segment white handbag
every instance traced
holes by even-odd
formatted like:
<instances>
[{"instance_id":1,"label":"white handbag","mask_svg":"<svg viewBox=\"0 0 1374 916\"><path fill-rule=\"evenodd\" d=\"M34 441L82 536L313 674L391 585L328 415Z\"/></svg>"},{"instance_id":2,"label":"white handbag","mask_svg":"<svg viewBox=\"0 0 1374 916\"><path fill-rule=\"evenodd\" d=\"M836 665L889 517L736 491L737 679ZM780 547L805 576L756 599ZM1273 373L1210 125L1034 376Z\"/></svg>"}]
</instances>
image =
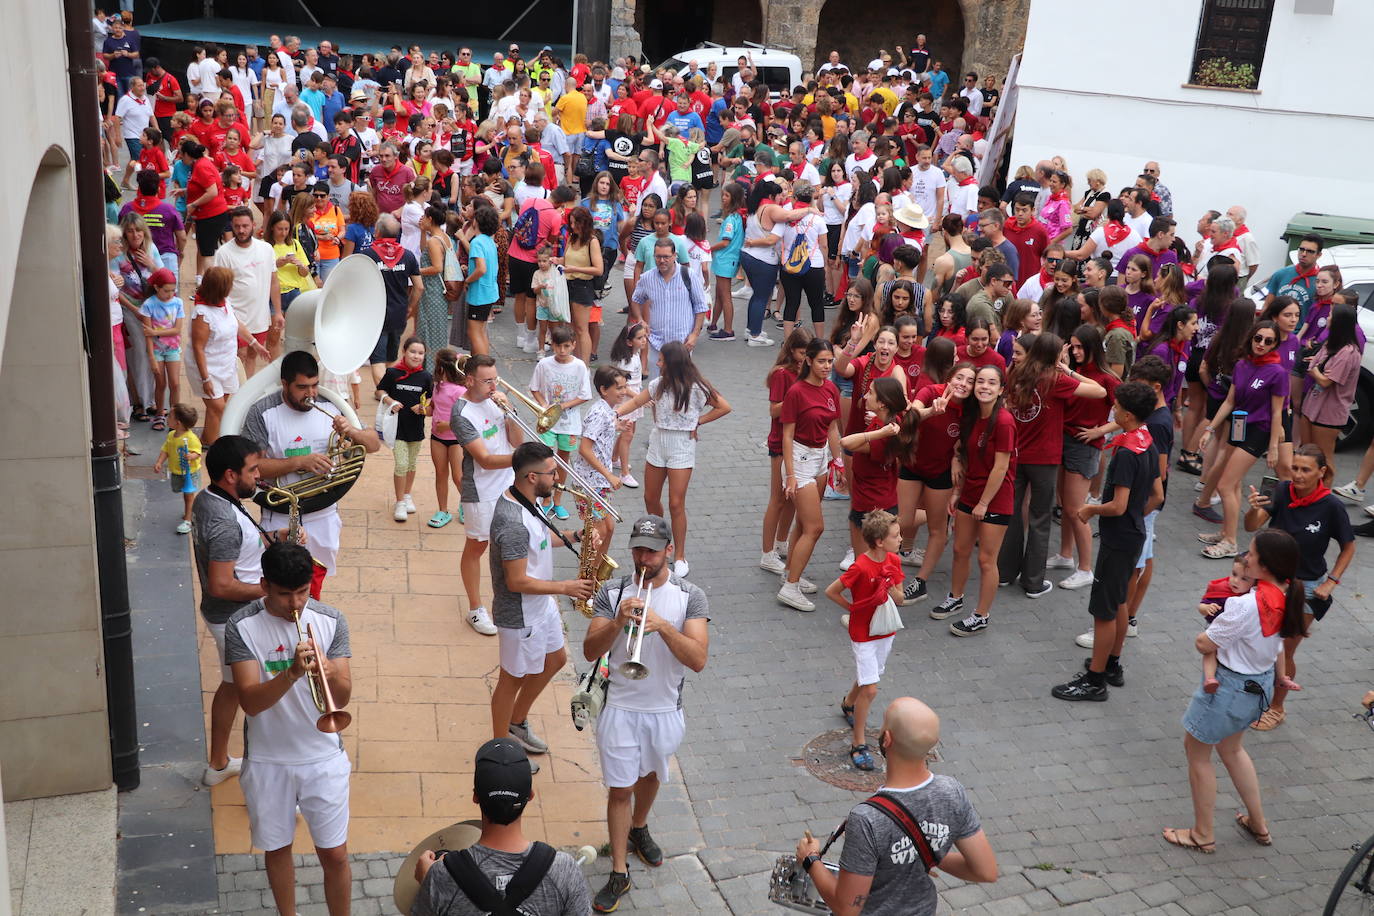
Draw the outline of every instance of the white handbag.
<instances>
[{"instance_id":1,"label":"white handbag","mask_svg":"<svg viewBox=\"0 0 1374 916\"><path fill-rule=\"evenodd\" d=\"M890 594L885 601L877 607L870 621L868 632L869 637L888 636L905 627L897 607Z\"/></svg>"}]
</instances>

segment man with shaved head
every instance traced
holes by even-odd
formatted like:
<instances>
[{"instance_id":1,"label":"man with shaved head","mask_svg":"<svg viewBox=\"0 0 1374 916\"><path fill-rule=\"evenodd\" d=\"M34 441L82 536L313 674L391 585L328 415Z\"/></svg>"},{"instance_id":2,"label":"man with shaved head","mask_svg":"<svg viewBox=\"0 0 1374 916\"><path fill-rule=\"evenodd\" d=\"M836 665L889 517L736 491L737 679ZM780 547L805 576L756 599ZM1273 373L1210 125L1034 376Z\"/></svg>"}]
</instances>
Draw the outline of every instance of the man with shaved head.
<instances>
[{"instance_id":1,"label":"man with shaved head","mask_svg":"<svg viewBox=\"0 0 1374 916\"><path fill-rule=\"evenodd\" d=\"M802 838L796 849L797 860L835 916L894 916L902 913L929 916L937 911L938 893L929 873L935 867L968 882L994 882L998 874L996 859L963 786L953 777L931 774L926 757L939 741L939 719L935 712L917 698L903 697L894 700L886 709L878 747L887 761L882 792L852 809L844 826L844 844L838 877L826 870L819 857L820 843L813 837ZM914 838L910 826L920 834Z\"/></svg>"}]
</instances>

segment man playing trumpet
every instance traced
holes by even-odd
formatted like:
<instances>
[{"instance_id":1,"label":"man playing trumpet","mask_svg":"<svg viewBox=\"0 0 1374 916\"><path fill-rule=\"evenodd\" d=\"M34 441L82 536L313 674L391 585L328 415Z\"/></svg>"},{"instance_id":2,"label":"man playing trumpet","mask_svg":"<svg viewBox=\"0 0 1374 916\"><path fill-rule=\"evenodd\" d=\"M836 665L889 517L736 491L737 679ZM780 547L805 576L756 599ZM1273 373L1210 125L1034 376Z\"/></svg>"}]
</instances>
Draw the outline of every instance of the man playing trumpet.
<instances>
[{"instance_id":1,"label":"man playing trumpet","mask_svg":"<svg viewBox=\"0 0 1374 916\"><path fill-rule=\"evenodd\" d=\"M701 672L707 662L709 607L702 589L672 574L673 552L670 526L661 516L645 515L634 523L629 541L634 563L633 573L606 584L598 593L582 651L589 662L610 651L610 688L596 727L597 744L608 796L607 816L613 867L606 886L593 899L597 912L612 912L630 887L627 858L630 846L648 866L662 865L663 853L650 835L646 823L661 782L668 778L670 757L675 753L686 731L681 699L686 670ZM638 679L624 676L619 669L631 658L631 623L645 635L634 653L640 666Z\"/></svg>"}]
</instances>

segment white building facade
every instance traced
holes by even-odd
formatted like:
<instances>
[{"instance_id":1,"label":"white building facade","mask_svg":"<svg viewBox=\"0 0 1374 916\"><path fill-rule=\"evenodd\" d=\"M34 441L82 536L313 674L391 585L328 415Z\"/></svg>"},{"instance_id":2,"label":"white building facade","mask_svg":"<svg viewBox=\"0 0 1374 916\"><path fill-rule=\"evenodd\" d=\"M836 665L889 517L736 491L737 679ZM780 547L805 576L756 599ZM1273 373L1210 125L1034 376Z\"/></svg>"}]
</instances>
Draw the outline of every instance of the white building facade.
<instances>
[{"instance_id":1,"label":"white building facade","mask_svg":"<svg viewBox=\"0 0 1374 916\"><path fill-rule=\"evenodd\" d=\"M1301 211L1374 218L1374 184L1368 167L1374 143L1374 97L1368 92L1369 36L1374 33L1374 4L1364 0L1159 0L1148 7L1126 3L1084 5L1070 0L1033 0L1020 72L1011 168L1062 155L1073 177L1075 202L1086 189L1086 171L1097 167L1107 173L1109 193L1133 184L1147 160L1161 164L1161 181L1170 189L1180 237L1194 242L1196 219L1206 210L1242 205L1261 245L1263 275L1282 265L1286 247L1280 236L1292 215ZM1254 88L1226 88L1198 85L1205 80L1249 85Z\"/></svg>"}]
</instances>

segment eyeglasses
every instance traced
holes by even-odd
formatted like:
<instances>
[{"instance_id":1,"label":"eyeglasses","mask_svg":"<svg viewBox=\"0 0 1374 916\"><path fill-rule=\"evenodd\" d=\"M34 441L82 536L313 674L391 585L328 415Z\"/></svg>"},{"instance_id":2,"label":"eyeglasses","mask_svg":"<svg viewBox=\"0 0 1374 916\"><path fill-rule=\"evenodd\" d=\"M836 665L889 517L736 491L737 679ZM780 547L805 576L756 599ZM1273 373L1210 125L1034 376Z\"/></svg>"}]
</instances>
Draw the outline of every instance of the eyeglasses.
<instances>
[{"instance_id":1,"label":"eyeglasses","mask_svg":"<svg viewBox=\"0 0 1374 916\"><path fill-rule=\"evenodd\" d=\"M1310 248L1302 247L1298 248L1299 253L1316 255L1320 253L1319 249Z\"/></svg>"},{"instance_id":2,"label":"eyeglasses","mask_svg":"<svg viewBox=\"0 0 1374 916\"><path fill-rule=\"evenodd\" d=\"M1256 335L1251 338L1254 343L1268 346L1269 345L1273 345L1277 339L1271 336Z\"/></svg>"},{"instance_id":3,"label":"eyeglasses","mask_svg":"<svg viewBox=\"0 0 1374 916\"><path fill-rule=\"evenodd\" d=\"M1047 258L1046 261L1047 265L1053 266L1057 266L1062 263L1063 259L1061 258Z\"/></svg>"}]
</instances>

